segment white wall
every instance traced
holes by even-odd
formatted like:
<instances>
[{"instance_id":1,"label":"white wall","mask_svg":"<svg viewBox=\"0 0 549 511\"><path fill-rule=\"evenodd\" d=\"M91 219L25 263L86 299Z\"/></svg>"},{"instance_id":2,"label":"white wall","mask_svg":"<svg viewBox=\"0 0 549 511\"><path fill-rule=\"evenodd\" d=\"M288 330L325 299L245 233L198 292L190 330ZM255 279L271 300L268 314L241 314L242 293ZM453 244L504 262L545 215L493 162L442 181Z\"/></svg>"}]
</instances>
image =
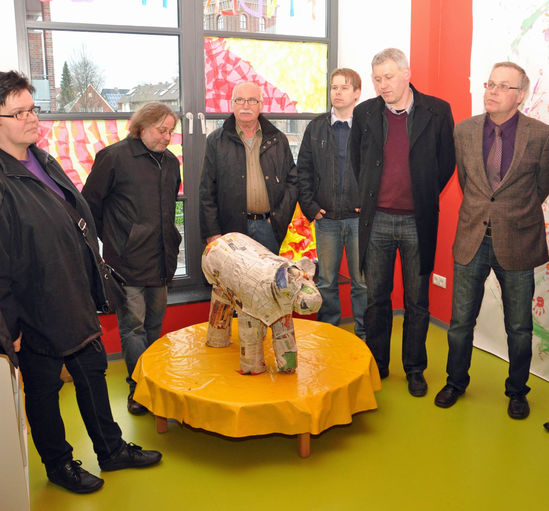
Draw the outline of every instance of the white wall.
<instances>
[{"instance_id":1,"label":"white wall","mask_svg":"<svg viewBox=\"0 0 549 511\"><path fill-rule=\"evenodd\" d=\"M411 0L390 0L379 2L374 2L366 0L339 0L339 26L338 67L348 67L358 71L363 81L360 102L376 95L371 80L371 61L374 55L385 48L394 47L401 49L409 57L411 33Z\"/></svg>"},{"instance_id":2,"label":"white wall","mask_svg":"<svg viewBox=\"0 0 549 511\"><path fill-rule=\"evenodd\" d=\"M15 27L14 0L0 0L0 71L6 71L19 68L18 59Z\"/></svg>"}]
</instances>

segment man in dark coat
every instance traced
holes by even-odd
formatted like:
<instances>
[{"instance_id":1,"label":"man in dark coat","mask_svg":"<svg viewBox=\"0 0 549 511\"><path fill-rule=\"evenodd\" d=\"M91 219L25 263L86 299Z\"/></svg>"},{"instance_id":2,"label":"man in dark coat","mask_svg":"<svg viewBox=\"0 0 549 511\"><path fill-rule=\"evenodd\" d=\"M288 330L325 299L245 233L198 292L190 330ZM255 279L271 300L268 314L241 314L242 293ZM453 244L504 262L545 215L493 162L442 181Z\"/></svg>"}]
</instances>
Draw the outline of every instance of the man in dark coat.
<instances>
[{"instance_id":1,"label":"man in dark coat","mask_svg":"<svg viewBox=\"0 0 549 511\"><path fill-rule=\"evenodd\" d=\"M200 185L200 226L202 238L208 243L225 233L236 232L246 234L260 243L277 255L292 218L297 201L297 172L286 136L260 114L263 104L262 91L256 83L242 82L235 86L232 97L233 113L221 127L208 136Z\"/></svg>"},{"instance_id":2,"label":"man in dark coat","mask_svg":"<svg viewBox=\"0 0 549 511\"><path fill-rule=\"evenodd\" d=\"M33 440L51 481L73 492L88 493L102 488L103 480L81 468L81 462L72 458L72 446L65 440L65 430L59 407L59 392L63 384L59 377L64 363L73 378L79 409L103 471L151 465L159 461L162 455L123 441L119 427L112 417L105 377L107 362L96 312L98 272L98 247L92 216L86 202L53 157L34 145L38 138L38 111L31 94L35 90L26 77L14 71L0 73L0 316L5 320L4 333L8 331L17 355L24 382L25 406Z\"/></svg>"},{"instance_id":3,"label":"man in dark coat","mask_svg":"<svg viewBox=\"0 0 549 511\"><path fill-rule=\"evenodd\" d=\"M181 181L179 161L167 148L177 121L175 113L167 106L158 102L151 102L140 108L132 117L128 137L98 152L90 174L81 192L88 202L96 224L99 237L103 243L105 261L125 278L126 301L117 311L121 345L128 371L129 392L127 406L130 413L138 415L146 413L147 409L133 399L136 383L131 377L140 355L161 335L161 328L167 305L167 284L174 276L181 237L175 225L175 205Z\"/></svg>"},{"instance_id":4,"label":"man in dark coat","mask_svg":"<svg viewBox=\"0 0 549 511\"><path fill-rule=\"evenodd\" d=\"M366 341L376 359L382 379L389 374L390 343L392 324L392 307L391 298L396 250L399 250L402 266L405 314L404 319L402 356L410 393L415 396L424 396L428 389L423 373L428 363L425 344L429 321L429 276L433 269L438 225L439 195L454 171L455 159L453 136L453 118L449 104L437 98L420 93L410 83L410 71L407 59L401 50L390 48L378 53L372 61L372 78L378 97L362 103L355 108L350 138L351 159L358 183L361 200L359 243L361 267L364 271L368 293L368 303L365 317Z\"/></svg>"}]
</instances>

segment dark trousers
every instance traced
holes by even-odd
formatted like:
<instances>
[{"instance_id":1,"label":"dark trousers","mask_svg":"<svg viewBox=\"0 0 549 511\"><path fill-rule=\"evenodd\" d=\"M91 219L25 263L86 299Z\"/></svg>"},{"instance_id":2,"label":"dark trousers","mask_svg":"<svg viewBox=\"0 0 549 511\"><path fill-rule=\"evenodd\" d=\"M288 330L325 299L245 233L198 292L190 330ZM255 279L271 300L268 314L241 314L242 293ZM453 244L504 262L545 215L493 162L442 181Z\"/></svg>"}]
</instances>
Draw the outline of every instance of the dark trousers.
<instances>
[{"instance_id":1,"label":"dark trousers","mask_svg":"<svg viewBox=\"0 0 549 511\"><path fill-rule=\"evenodd\" d=\"M427 368L426 338L429 324L429 275L420 275L420 262L419 245L415 218L410 215L393 215L377 211L374 218L366 255L366 265L365 274L367 290L367 305L364 322L366 334L366 342L376 360L381 374L387 374L389 366L393 313L391 297L397 248L400 253L404 292L404 304L405 310L403 328L402 351L402 362L406 374L421 373Z\"/></svg>"},{"instance_id":2,"label":"dark trousers","mask_svg":"<svg viewBox=\"0 0 549 511\"><path fill-rule=\"evenodd\" d=\"M532 303L535 287L533 270L505 270L499 264L494 252L491 237L485 237L476 254L468 265L464 265L454 262L454 277L451 324L448 333L449 352L447 365L448 383L462 392L467 388L470 380L469 371L472 355L474 330L484 294L485 282L491 270L495 273L501 288L505 327L507 338L509 362L509 375L505 383L505 394L510 397L526 395L530 389L526 384L529 377L529 371L532 355Z\"/></svg>"},{"instance_id":3,"label":"dark trousers","mask_svg":"<svg viewBox=\"0 0 549 511\"><path fill-rule=\"evenodd\" d=\"M121 430L113 418L110 406L105 376L107 365L106 353L100 339L96 339L78 352L63 358L57 358L38 354L24 347L24 339L18 356L24 385L26 412L34 443L43 463L49 468L72 459L72 446L66 441L65 430L59 407L59 392L63 385L60 375L63 362L73 378L79 409L99 461L107 459L122 446Z\"/></svg>"}]
</instances>

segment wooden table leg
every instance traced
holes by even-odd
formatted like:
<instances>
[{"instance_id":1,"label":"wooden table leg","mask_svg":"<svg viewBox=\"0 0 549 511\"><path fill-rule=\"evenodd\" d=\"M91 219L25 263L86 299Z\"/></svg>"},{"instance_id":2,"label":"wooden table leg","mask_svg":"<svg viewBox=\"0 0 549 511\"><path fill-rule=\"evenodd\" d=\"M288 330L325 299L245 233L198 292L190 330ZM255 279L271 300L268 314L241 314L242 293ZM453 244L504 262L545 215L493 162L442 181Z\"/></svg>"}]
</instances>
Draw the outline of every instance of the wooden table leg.
<instances>
[{"instance_id":1,"label":"wooden table leg","mask_svg":"<svg viewBox=\"0 0 549 511\"><path fill-rule=\"evenodd\" d=\"M300 457L304 458L310 456L310 433L303 433L297 435L298 443L298 453Z\"/></svg>"},{"instance_id":2,"label":"wooden table leg","mask_svg":"<svg viewBox=\"0 0 549 511\"><path fill-rule=\"evenodd\" d=\"M157 433L166 433L168 430L167 422L167 418L165 417L155 416L156 422L156 427Z\"/></svg>"}]
</instances>

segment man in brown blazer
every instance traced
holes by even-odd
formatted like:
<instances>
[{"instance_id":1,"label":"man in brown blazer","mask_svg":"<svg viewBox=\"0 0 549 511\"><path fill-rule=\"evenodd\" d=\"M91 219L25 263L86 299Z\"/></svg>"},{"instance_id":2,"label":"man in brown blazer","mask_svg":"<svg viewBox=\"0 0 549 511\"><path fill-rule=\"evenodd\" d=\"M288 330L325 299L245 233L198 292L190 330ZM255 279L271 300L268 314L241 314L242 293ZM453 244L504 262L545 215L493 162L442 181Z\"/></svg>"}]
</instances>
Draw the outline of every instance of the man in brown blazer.
<instances>
[{"instance_id":1,"label":"man in brown blazer","mask_svg":"<svg viewBox=\"0 0 549 511\"><path fill-rule=\"evenodd\" d=\"M529 413L527 382L532 353L532 301L534 290L534 268L549 260L542 205L549 192L549 126L517 112L528 91L529 80L522 67L510 62L495 63L485 89L484 102L486 113L467 119L456 125L454 134L459 181L463 194L454 246L454 277L452 317L448 333L449 351L447 367L447 384L435 398L435 405L445 408L452 406L468 385L473 342L473 331L482 301L485 281L492 268L501 287L509 354L509 375L505 383L505 393L510 399L508 409L509 416L516 419L526 418Z\"/></svg>"}]
</instances>

